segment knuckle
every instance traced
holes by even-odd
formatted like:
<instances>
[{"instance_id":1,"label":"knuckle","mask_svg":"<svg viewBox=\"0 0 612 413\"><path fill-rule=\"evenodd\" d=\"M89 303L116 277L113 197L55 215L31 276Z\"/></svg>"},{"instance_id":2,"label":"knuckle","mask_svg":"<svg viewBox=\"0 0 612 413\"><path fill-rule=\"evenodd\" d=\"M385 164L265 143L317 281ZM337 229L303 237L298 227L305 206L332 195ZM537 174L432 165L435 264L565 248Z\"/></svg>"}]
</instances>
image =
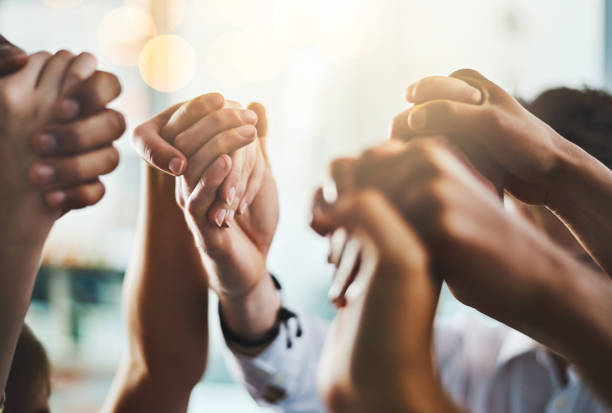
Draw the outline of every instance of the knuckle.
<instances>
[{"instance_id":1,"label":"knuckle","mask_svg":"<svg viewBox=\"0 0 612 413\"><path fill-rule=\"evenodd\" d=\"M46 51L40 51L35 53L30 57L33 58L42 58L47 59L51 57L52 56L51 53L50 53Z\"/></svg>"},{"instance_id":2,"label":"knuckle","mask_svg":"<svg viewBox=\"0 0 612 413\"><path fill-rule=\"evenodd\" d=\"M73 125L75 126L66 128L63 132L63 139L59 139L59 143L63 151L70 153L84 150L86 147L86 143L85 134L81 126Z\"/></svg>"},{"instance_id":3,"label":"knuckle","mask_svg":"<svg viewBox=\"0 0 612 413\"><path fill-rule=\"evenodd\" d=\"M213 141L213 149L214 153L220 154L224 154L228 153L228 141L231 136L232 136L232 132L228 131L223 133L223 134Z\"/></svg>"},{"instance_id":4,"label":"knuckle","mask_svg":"<svg viewBox=\"0 0 612 413\"><path fill-rule=\"evenodd\" d=\"M77 58L85 60L88 60L92 62L93 66L97 66L98 62L96 56L89 52L81 52L78 56Z\"/></svg>"},{"instance_id":5,"label":"knuckle","mask_svg":"<svg viewBox=\"0 0 612 413\"><path fill-rule=\"evenodd\" d=\"M25 95L22 88L18 84L13 82L8 82L10 83L5 84L0 91L0 99L4 108L10 113L15 113L19 112L19 108L24 105L20 102L22 102Z\"/></svg>"},{"instance_id":6,"label":"knuckle","mask_svg":"<svg viewBox=\"0 0 612 413\"><path fill-rule=\"evenodd\" d=\"M508 115L505 111L496 107L491 107L487 112L487 117L489 126L495 130L506 130L511 123Z\"/></svg>"},{"instance_id":7,"label":"knuckle","mask_svg":"<svg viewBox=\"0 0 612 413\"><path fill-rule=\"evenodd\" d=\"M74 57L74 54L66 49L61 49L54 55L57 57L64 59L68 59Z\"/></svg>"},{"instance_id":8,"label":"knuckle","mask_svg":"<svg viewBox=\"0 0 612 413\"><path fill-rule=\"evenodd\" d=\"M109 167L105 170L111 171L117 168L120 162L120 156L119 152L115 147L111 147L107 152L106 159L106 164Z\"/></svg>"},{"instance_id":9,"label":"knuckle","mask_svg":"<svg viewBox=\"0 0 612 413\"><path fill-rule=\"evenodd\" d=\"M105 186L100 181L94 185L88 186L84 188L83 195L83 200L86 205L91 205L96 203L104 197L106 190Z\"/></svg>"},{"instance_id":10,"label":"knuckle","mask_svg":"<svg viewBox=\"0 0 612 413\"><path fill-rule=\"evenodd\" d=\"M215 109L223 106L225 99L223 95L217 92L213 92L206 95L207 99L207 103L209 104L211 109Z\"/></svg>"},{"instance_id":11,"label":"knuckle","mask_svg":"<svg viewBox=\"0 0 612 413\"><path fill-rule=\"evenodd\" d=\"M202 116L206 114L208 110L208 106L205 100L201 97L188 101L185 111L188 117L197 117Z\"/></svg>"},{"instance_id":12,"label":"knuckle","mask_svg":"<svg viewBox=\"0 0 612 413\"><path fill-rule=\"evenodd\" d=\"M119 112L115 110L110 110L110 115L109 120L110 124L110 128L113 132L113 136L115 139L120 137L125 131L127 127L125 117Z\"/></svg>"},{"instance_id":13,"label":"knuckle","mask_svg":"<svg viewBox=\"0 0 612 413\"><path fill-rule=\"evenodd\" d=\"M58 165L58 173L61 177L63 181L68 182L79 182L83 180L84 172L86 167L85 163L82 158L78 157L73 160L62 165Z\"/></svg>"},{"instance_id":14,"label":"knuckle","mask_svg":"<svg viewBox=\"0 0 612 413\"><path fill-rule=\"evenodd\" d=\"M238 124L242 123L242 119L240 115L240 111L237 109L228 109L226 113L225 118L227 124Z\"/></svg>"}]
</instances>

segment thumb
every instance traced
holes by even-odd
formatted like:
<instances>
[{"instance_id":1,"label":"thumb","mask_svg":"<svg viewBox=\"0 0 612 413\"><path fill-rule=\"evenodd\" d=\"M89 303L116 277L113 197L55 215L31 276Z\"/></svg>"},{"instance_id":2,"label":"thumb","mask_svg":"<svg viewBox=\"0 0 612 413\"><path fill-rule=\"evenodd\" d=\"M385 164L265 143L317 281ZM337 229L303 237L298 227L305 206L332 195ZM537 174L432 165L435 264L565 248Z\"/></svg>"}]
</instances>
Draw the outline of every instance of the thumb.
<instances>
[{"instance_id":1,"label":"thumb","mask_svg":"<svg viewBox=\"0 0 612 413\"><path fill-rule=\"evenodd\" d=\"M20 48L14 45L3 36L0 34L0 76L4 76L9 75L22 68L28 62L28 55Z\"/></svg>"}]
</instances>

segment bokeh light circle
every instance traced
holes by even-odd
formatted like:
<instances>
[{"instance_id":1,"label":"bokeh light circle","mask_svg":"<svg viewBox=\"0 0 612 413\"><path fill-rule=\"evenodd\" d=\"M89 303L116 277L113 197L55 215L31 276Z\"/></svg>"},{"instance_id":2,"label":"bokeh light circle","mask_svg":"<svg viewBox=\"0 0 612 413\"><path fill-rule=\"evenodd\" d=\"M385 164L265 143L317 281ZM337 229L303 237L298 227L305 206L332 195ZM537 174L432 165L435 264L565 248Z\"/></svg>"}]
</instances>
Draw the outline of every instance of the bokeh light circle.
<instances>
[{"instance_id":1,"label":"bokeh light circle","mask_svg":"<svg viewBox=\"0 0 612 413\"><path fill-rule=\"evenodd\" d=\"M113 10L104 17L101 22L98 33L98 38L104 53L110 60L119 65L128 66L135 66L138 62L139 54L143 47L156 33L156 28L151 16L138 7L124 6Z\"/></svg>"},{"instance_id":2,"label":"bokeh light circle","mask_svg":"<svg viewBox=\"0 0 612 413\"><path fill-rule=\"evenodd\" d=\"M175 35L160 35L150 40L143 48L139 58L139 68L141 76L146 83L151 87L159 91L168 92L176 91L183 88L192 80L195 75L197 67L197 60L195 50L186 40L179 36Z\"/></svg>"}]
</instances>

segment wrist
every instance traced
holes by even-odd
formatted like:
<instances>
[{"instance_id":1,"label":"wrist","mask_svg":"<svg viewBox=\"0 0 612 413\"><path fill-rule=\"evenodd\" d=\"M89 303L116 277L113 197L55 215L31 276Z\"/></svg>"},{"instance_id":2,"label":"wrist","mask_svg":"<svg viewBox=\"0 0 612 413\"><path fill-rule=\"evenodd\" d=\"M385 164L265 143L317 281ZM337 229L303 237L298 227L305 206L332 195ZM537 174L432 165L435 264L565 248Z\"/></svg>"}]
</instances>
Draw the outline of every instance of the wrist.
<instances>
[{"instance_id":1,"label":"wrist","mask_svg":"<svg viewBox=\"0 0 612 413\"><path fill-rule=\"evenodd\" d=\"M546 177L546 184L547 190L544 205L555 211L564 205L567 200L567 194L580 190L579 178L581 172L588 163L585 158L590 156L576 145L568 141L559 135L555 133L559 143L554 146L558 149L554 153L554 166Z\"/></svg>"},{"instance_id":2,"label":"wrist","mask_svg":"<svg viewBox=\"0 0 612 413\"><path fill-rule=\"evenodd\" d=\"M234 333L250 341L256 341L263 338L268 332L276 326L278 312L281 307L281 300L280 295L274 284L272 278L266 273L260 279L256 285L244 294L238 295L220 295L219 298L220 307L224 316L224 321L229 329Z\"/></svg>"}]
</instances>

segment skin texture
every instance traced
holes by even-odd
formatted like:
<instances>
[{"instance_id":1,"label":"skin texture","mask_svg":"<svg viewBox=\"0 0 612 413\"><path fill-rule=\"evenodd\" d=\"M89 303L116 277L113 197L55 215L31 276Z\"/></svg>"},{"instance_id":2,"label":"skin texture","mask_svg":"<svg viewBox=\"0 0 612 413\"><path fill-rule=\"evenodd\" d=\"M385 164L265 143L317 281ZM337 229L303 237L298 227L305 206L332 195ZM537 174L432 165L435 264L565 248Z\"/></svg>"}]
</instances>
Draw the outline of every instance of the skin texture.
<instances>
[{"instance_id":1,"label":"skin texture","mask_svg":"<svg viewBox=\"0 0 612 413\"><path fill-rule=\"evenodd\" d=\"M189 192L193 191L198 180L215 159L221 153L226 153L231 159L231 172L221 185L214 211L211 215L211 224L225 225L231 221L235 215L241 215L253 201L263 178L263 169L257 161L258 154L254 147L247 144L256 138L257 134L258 111L265 112L263 106L255 103L245 109L237 102L226 100L219 93L209 93L168 109L167 113L172 117L172 125L155 134L136 133L132 141L137 151L149 164L171 175L185 177ZM264 120L258 124L263 125ZM163 117L164 113L157 116Z\"/></svg>"},{"instance_id":2,"label":"skin texture","mask_svg":"<svg viewBox=\"0 0 612 413\"><path fill-rule=\"evenodd\" d=\"M394 118L391 137L408 140L416 136L442 134L448 136L467 156L480 171L500 189L505 189L523 202L546 206L563 220L590 255L610 274L612 269L612 250L608 241L612 228L609 212L612 208L612 172L594 158L558 134L551 128L526 110L504 90L474 70L461 70L448 77L431 77L420 80L407 89L406 98L416 106Z\"/></svg>"},{"instance_id":3,"label":"skin texture","mask_svg":"<svg viewBox=\"0 0 612 413\"><path fill-rule=\"evenodd\" d=\"M313 224L335 230L342 227L350 240L340 257L334 277L344 278L347 269L356 273L346 293L346 298L331 326L319 365L318 387L329 410L334 413L383 411L388 412L459 412L444 392L435 371L432 340L433 323L441 285L429 272L428 257L425 246L396 209L381 193L374 190L366 190L348 194L332 205L327 205L318 198L315 202Z\"/></svg>"},{"instance_id":4,"label":"skin texture","mask_svg":"<svg viewBox=\"0 0 612 413\"><path fill-rule=\"evenodd\" d=\"M332 174L343 190L341 194L363 187L374 187L384 192L419 234L429 249L434 273L442 275L460 301L529 335L574 363L582 375L604 399L608 400L611 389L601 364L612 366L612 361L604 349L612 346L612 325L604 315L612 312L612 286L608 278L579 261L521 217L508 214L491 186L462 160L448 140L428 138L406 143L392 141L368 151L359 159L341 159L332 164ZM344 285L337 288L332 297L339 303L353 277L348 274ZM588 308L579 303L590 302ZM567 332L570 324L575 331Z\"/></svg>"},{"instance_id":5,"label":"skin texture","mask_svg":"<svg viewBox=\"0 0 612 413\"><path fill-rule=\"evenodd\" d=\"M21 331L45 240L55 220L67 211L95 204L103 197L104 189L98 178L116 167L119 153L110 144L121 135L125 127L123 117L115 112L105 111L105 106L120 93L121 88L116 77L110 74L96 71L96 60L89 52L76 56L64 50L52 55L43 51L30 56L0 36L0 138L1 154L0 183L3 188L3 199L0 203L0 225L3 229L0 239L0 265L3 270L0 275L1 321L6 331L0 343L0 389L4 389L15 347L17 334ZM35 391L27 406L11 406L9 411L47 412L49 391L47 387L44 391ZM67 153L62 153L64 132L70 132L79 139L80 144ZM49 146L49 139L40 139L44 132L60 126L63 132L57 134L54 147ZM36 186L46 176L44 183L49 190L41 192ZM93 146L90 137L98 127L105 131L99 132ZM56 167L54 176L49 180L49 164ZM91 123L86 116L101 114ZM44 159L44 155L54 155L52 159Z\"/></svg>"},{"instance_id":6,"label":"skin texture","mask_svg":"<svg viewBox=\"0 0 612 413\"><path fill-rule=\"evenodd\" d=\"M31 138L54 122L65 88L73 87L83 93L87 92L78 85L79 67L73 64L89 59L84 55L77 57L66 51L61 51L52 56L44 51L25 58L19 57L17 61L25 61L25 66L14 73L4 75L0 80L0 140L1 154L0 183L3 188L3 200L0 204L0 225L3 229L1 236L0 265L4 270L0 278L2 324L6 332L0 344L2 348L0 359L0 389L5 387L13 352L29 303L30 297L44 242L54 222L71 205L62 203L63 209L49 208L47 200L29 183L31 165L39 161L39 156L31 150ZM116 162L106 157L92 157L88 178L97 179L98 175L114 169ZM15 55L21 56L20 52L9 53L10 45L4 44L2 53L11 55L11 64L0 65L4 68L15 68ZM103 195L98 192L87 191L88 198L77 198L88 204L97 202ZM60 170L67 173L80 173L83 165L78 163L65 166Z\"/></svg>"},{"instance_id":7,"label":"skin texture","mask_svg":"<svg viewBox=\"0 0 612 413\"><path fill-rule=\"evenodd\" d=\"M173 199L175 178L147 165L143 167L144 182L141 198L140 220L136 248L123 286L123 310L126 315L129 347L123 358L102 412L128 412L139 411L162 412L182 412L186 411L192 388L200 379L205 371L208 349L207 282L199 255L187 227L181 211Z\"/></svg>"},{"instance_id":8,"label":"skin texture","mask_svg":"<svg viewBox=\"0 0 612 413\"><path fill-rule=\"evenodd\" d=\"M278 221L278 200L276 187L265 151L265 138L267 134L267 122L264 106L255 103L250 105L248 110L243 110L235 103L226 101L218 94L207 94L171 108L136 129L133 142L136 149L152 165L159 165L167 152L172 152L179 145L187 155L182 175L177 178L176 197L200 252L212 288L218 295L229 327L246 338L258 338L267 332L275 323L280 300L270 279L267 275L266 258ZM218 197L235 171L232 154L241 153L244 158L239 181L247 177L243 196L236 192L235 198L248 201L240 204L237 212ZM248 130L254 126L255 133L242 134L237 130L246 126Z\"/></svg>"}]
</instances>

